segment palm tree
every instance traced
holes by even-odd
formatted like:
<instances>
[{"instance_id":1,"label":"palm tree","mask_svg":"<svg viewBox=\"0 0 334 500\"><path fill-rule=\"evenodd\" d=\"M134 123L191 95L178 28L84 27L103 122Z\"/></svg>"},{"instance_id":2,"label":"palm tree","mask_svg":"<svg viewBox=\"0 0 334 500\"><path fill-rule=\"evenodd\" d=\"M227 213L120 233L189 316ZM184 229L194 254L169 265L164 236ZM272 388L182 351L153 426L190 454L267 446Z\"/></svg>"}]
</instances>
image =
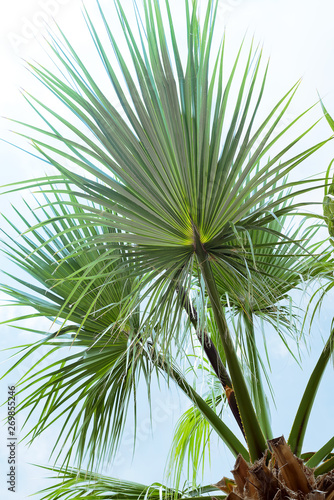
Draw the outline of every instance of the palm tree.
<instances>
[{"instance_id":1,"label":"palm tree","mask_svg":"<svg viewBox=\"0 0 334 500\"><path fill-rule=\"evenodd\" d=\"M48 128L29 127L39 157L55 167L59 174L23 183L13 188L41 187L46 200L34 224L18 213L27 229L20 242L8 243L8 255L41 285L13 277L30 292L7 286L3 289L14 298L14 304L34 307L34 315L52 319L54 331L43 335L41 342L23 348L21 361L45 344L57 352L66 346L78 346L78 350L23 378L22 389L36 387L20 406L37 412L41 400L44 404L38 422L28 433L32 441L57 419L64 419L64 427L54 446L66 443L67 455L60 471L65 481L44 498L97 498L108 492L111 498L159 498L205 498L205 494L218 488L233 497L318 496L332 498L333 456L326 460L333 447L333 438L303 465L300 460L304 436L317 389L331 353L332 332L302 398L288 442L273 438L262 379L264 366L258 354L255 317L274 322L279 334L284 340L284 329L294 329L282 301L294 287L332 270L329 255L320 244L307 243L318 228L306 227L304 232L286 229L286 221L303 206L297 196L318 189L323 179L288 181L288 174L322 146L326 140L299 153L294 150L314 125L279 147L305 112L282 130L276 131L298 85L294 85L259 125L257 121L268 69L261 77L261 51L249 49L238 89L235 84L244 50L240 48L231 72L225 77L224 40L215 52L213 41L218 2L209 0L203 19L198 19L198 3L185 0L187 51L185 64L178 44L168 1L144 0L142 10L136 7L139 31L134 34L120 0L114 0L132 66L125 57L98 2L105 29L129 93L127 98L107 51L87 11L86 21L99 56L122 108L122 115L111 103L65 36L53 37L50 47L56 60L56 73L32 63L32 71L59 99L60 106L73 114L73 121L29 95L25 96ZM237 458L233 481L224 480L213 487L180 490L177 478L174 487L146 487L92 475L93 484L68 466L73 459L80 470L86 456L91 470L113 457L119 445L131 395L135 394L139 378L145 378L148 390L153 376L172 379L196 407L182 421L193 420L190 434L199 429L197 439L184 439L184 446L197 446L209 425ZM217 380L217 390L203 398L194 388L179 363L189 338L194 341L194 353L211 363L210 377ZM223 421L217 409L227 401L246 441L242 443ZM234 322L238 327L237 342L230 329Z\"/></svg>"}]
</instances>

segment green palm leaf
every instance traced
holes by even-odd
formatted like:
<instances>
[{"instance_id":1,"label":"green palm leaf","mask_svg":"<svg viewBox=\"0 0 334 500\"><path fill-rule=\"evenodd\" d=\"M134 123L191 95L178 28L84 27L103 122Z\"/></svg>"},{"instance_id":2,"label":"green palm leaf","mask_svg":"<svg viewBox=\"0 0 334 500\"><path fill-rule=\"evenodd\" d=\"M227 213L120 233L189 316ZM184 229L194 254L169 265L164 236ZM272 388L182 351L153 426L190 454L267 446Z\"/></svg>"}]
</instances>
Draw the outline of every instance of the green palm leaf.
<instances>
[{"instance_id":1,"label":"green palm leaf","mask_svg":"<svg viewBox=\"0 0 334 500\"><path fill-rule=\"evenodd\" d=\"M61 481L55 485L39 492L41 500L49 500L65 498L68 500L77 498L94 499L100 498L120 500L124 499L160 500L161 499L170 500L191 498L195 500L210 498L206 496L201 496L201 493L218 491L213 487L207 487L203 492L203 489L178 491L173 490L160 483L155 483L149 486L129 481L116 479L95 473L88 473L82 472L74 468L70 470L56 467L52 468L48 467L43 467L43 469L56 473ZM227 497L214 493L217 499L225 498Z\"/></svg>"},{"instance_id":2,"label":"green palm leaf","mask_svg":"<svg viewBox=\"0 0 334 500\"><path fill-rule=\"evenodd\" d=\"M197 485L202 470L203 475L206 458L210 456L210 444L212 429L208 422L196 407L192 406L183 413L176 425L167 463L166 472L168 478L175 489L179 489L181 481L182 473L185 473L186 477L192 480L193 485ZM221 395L221 387L218 380L211 371L209 374L213 379L214 382L212 388L208 392L205 398L206 402L217 411L220 406L223 399Z\"/></svg>"}]
</instances>

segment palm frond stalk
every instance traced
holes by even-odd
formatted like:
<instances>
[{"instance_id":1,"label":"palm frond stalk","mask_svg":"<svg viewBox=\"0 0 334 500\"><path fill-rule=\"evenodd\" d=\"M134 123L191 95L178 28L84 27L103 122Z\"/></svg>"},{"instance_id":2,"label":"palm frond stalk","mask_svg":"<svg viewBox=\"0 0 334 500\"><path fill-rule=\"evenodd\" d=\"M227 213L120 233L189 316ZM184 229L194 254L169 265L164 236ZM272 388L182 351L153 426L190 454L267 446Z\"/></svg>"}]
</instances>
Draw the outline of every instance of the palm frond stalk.
<instances>
[{"instance_id":1,"label":"palm frond stalk","mask_svg":"<svg viewBox=\"0 0 334 500\"><path fill-rule=\"evenodd\" d=\"M246 339L248 350L250 357L250 363L252 368L251 377L251 386L253 393L254 406L255 406L260 424L266 439L273 439L268 408L268 403L265 397L265 393L263 385L260 365L259 361L259 357L256 346L256 339L254 329L254 317L251 311L247 310L243 314L244 323L247 329L246 335Z\"/></svg>"},{"instance_id":2,"label":"palm frond stalk","mask_svg":"<svg viewBox=\"0 0 334 500\"><path fill-rule=\"evenodd\" d=\"M195 307L191 302L185 290L182 287L179 291L181 301L188 315L190 320L196 331L197 337L204 350L207 357L216 375L220 381L226 394L228 403L233 415L237 422L240 429L245 436L241 419L234 392L232 388L232 382L226 368L223 363L219 354L212 340L205 329L202 332L198 327L198 315Z\"/></svg>"},{"instance_id":3,"label":"palm frond stalk","mask_svg":"<svg viewBox=\"0 0 334 500\"><path fill-rule=\"evenodd\" d=\"M244 377L237 356L232 339L221 304L220 298L209 260L209 255L203 247L196 229L194 231L194 245L200 269L203 275L218 329L224 349L231 375L234 385L238 385L240 397L236 393L237 402L240 414L246 417L242 421L250 453L251 459L254 460L265 452L266 447L266 443L252 404Z\"/></svg>"}]
</instances>

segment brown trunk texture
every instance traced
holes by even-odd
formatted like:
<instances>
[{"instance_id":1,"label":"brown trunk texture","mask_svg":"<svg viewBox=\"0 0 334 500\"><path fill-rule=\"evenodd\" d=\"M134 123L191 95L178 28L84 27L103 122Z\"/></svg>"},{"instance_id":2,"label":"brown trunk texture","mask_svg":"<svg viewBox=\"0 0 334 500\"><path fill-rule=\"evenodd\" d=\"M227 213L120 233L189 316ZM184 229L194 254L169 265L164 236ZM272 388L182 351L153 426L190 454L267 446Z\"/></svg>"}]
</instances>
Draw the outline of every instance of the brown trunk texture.
<instances>
[{"instance_id":1,"label":"brown trunk texture","mask_svg":"<svg viewBox=\"0 0 334 500\"><path fill-rule=\"evenodd\" d=\"M214 486L227 493L227 500L334 500L334 470L315 478L314 470L306 466L301 459L295 456L283 436L278 438L268 441L269 451L259 460L253 464L248 464L240 454L237 458L234 470L232 470L234 481L224 478Z\"/></svg>"}]
</instances>

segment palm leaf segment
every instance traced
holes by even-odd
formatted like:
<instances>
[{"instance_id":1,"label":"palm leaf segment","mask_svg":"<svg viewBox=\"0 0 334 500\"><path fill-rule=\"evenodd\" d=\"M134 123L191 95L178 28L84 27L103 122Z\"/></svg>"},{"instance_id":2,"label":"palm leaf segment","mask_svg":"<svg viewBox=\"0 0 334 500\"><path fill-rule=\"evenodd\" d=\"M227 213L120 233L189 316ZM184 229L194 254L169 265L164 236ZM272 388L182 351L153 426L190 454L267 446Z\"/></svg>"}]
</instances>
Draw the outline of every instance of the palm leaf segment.
<instances>
[{"instance_id":1,"label":"palm leaf segment","mask_svg":"<svg viewBox=\"0 0 334 500\"><path fill-rule=\"evenodd\" d=\"M35 74L77 118L75 125L33 97L27 98L50 128L50 133L32 126L36 133L34 144L44 158L58 169L66 181L77 186L79 196L89 201L92 205L82 205L82 213L76 215L80 229L98 225L118 229L100 234L87 234L78 240L83 244L74 253L85 252L93 242L100 245L101 254L87 264L85 278L94 281L102 277L95 266L102 264L108 279L119 278L120 268L109 269L110 261L121 262L121 267L130 265L133 277L150 273L141 286L155 279L155 288L161 287L164 280L188 286L189 277L194 272L202 272L223 345L244 424L252 460L262 455L266 445L253 412L221 306L215 278L221 267L228 267L232 275L247 277L251 256L243 255L236 266L235 253L225 251L227 245L241 232L264 229L272 219L288 212L279 210L281 185L277 184L290 171L319 148L321 143L286 159L287 153L308 131L300 135L260 168L259 163L299 118L279 132L275 132L296 90L296 85L280 100L265 120L253 131L256 115L262 98L266 74L258 84L261 54L254 58L251 50L242 75L234 107L230 109L231 89L241 56L239 52L227 82L223 84L224 44L220 47L210 68L214 28L218 2L209 2L201 29L197 16L197 2L185 3L187 26L187 64L182 65L168 2L165 2L170 44L165 34L159 1L144 0L143 26L138 13L140 44L138 45L119 0L114 0L133 66L131 73L101 9L107 33L131 97L126 97L103 45L87 13L87 23L104 67L125 114L124 119L101 90L65 36L62 43L54 38L53 50L56 58L73 83L68 83L45 68L31 65ZM68 138L46 119L47 113L76 138ZM136 300L122 299L122 309L132 313L137 306ZM70 293L68 303L84 281L81 275ZM314 185L310 182L301 185L298 192L309 191ZM125 262L119 254L120 243L127 253ZM85 178L74 172L78 167L89 175ZM228 290L230 297L236 294L232 285ZM63 166L64 160L74 166L68 169ZM289 214L296 209L296 205L290 205ZM75 313L75 306L68 315L67 320ZM66 261L72 257L69 250Z\"/></svg>"}]
</instances>

